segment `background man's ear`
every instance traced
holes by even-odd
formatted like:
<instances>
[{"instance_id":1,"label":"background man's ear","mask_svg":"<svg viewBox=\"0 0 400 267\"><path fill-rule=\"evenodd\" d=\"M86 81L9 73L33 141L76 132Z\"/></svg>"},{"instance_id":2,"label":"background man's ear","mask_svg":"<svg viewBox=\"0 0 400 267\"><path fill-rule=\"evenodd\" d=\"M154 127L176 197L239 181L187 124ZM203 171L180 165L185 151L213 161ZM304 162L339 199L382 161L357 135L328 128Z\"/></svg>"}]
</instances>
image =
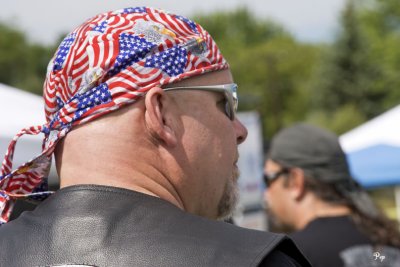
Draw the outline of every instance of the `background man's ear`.
<instances>
[{"instance_id":1,"label":"background man's ear","mask_svg":"<svg viewBox=\"0 0 400 267\"><path fill-rule=\"evenodd\" d=\"M304 196L306 192L305 187L305 175L303 170L299 168L291 168L290 170L289 177L290 175L289 182L289 188L290 186L292 196L297 200L300 200Z\"/></svg>"},{"instance_id":2,"label":"background man's ear","mask_svg":"<svg viewBox=\"0 0 400 267\"><path fill-rule=\"evenodd\" d=\"M157 140L168 146L173 146L177 143L177 139L176 135L171 118L173 117L171 113L171 105L173 104L171 100L163 90L159 87L153 87L146 93L145 100L145 121L147 128L152 136Z\"/></svg>"}]
</instances>

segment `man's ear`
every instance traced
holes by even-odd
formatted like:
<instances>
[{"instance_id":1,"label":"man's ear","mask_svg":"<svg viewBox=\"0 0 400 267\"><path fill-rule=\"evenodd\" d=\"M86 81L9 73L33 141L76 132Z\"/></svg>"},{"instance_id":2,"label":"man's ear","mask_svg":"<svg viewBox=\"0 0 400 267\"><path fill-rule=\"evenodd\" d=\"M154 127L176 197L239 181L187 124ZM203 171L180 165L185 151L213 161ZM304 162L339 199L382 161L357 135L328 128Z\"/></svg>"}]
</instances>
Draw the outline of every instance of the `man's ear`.
<instances>
[{"instance_id":1,"label":"man's ear","mask_svg":"<svg viewBox=\"0 0 400 267\"><path fill-rule=\"evenodd\" d=\"M150 133L156 140L160 141L168 146L172 146L176 145L177 141L176 135L171 118L173 118L170 112L172 103L171 99L166 94L164 90L159 87L153 87L146 93L145 100L145 122Z\"/></svg>"},{"instance_id":2,"label":"man's ear","mask_svg":"<svg viewBox=\"0 0 400 267\"><path fill-rule=\"evenodd\" d=\"M289 177L290 175L289 181L289 185L291 192L292 197L297 200L298 200L302 199L306 192L305 187L305 177L304 172L302 169L298 168L291 168L290 170Z\"/></svg>"}]
</instances>

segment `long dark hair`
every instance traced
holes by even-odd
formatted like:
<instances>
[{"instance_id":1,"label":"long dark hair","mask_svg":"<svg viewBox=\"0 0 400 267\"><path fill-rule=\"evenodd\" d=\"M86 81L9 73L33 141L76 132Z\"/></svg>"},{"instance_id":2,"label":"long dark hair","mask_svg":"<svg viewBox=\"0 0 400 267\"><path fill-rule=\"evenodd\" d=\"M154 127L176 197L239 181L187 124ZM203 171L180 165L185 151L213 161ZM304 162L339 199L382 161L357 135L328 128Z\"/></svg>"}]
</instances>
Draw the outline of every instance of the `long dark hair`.
<instances>
[{"instance_id":1,"label":"long dark hair","mask_svg":"<svg viewBox=\"0 0 400 267\"><path fill-rule=\"evenodd\" d=\"M380 246L385 245L400 248L400 238L399 225L397 221L389 219L386 215L379 211L377 217L363 212L355 205L351 199L340 193L334 185L323 182L317 179L306 177L305 180L305 189L311 191L320 199L334 205L344 205L350 208L352 211L351 217L359 231L363 233L370 238L370 239L375 246Z\"/></svg>"}]
</instances>

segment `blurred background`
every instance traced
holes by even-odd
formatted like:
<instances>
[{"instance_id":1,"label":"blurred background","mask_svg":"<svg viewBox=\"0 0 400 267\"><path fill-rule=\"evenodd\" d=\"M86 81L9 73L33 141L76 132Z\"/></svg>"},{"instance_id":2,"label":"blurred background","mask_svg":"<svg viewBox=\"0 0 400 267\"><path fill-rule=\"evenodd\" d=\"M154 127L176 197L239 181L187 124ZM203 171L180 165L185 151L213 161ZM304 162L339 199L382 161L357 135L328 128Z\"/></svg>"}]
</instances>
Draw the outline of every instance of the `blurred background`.
<instances>
[{"instance_id":1,"label":"blurred background","mask_svg":"<svg viewBox=\"0 0 400 267\"><path fill-rule=\"evenodd\" d=\"M230 63L235 80L240 86L239 94L241 115L250 131L248 140L241 148L241 163L242 175L240 184L242 197L237 219L242 225L254 228L264 228L264 222L261 215L263 150L268 146L269 138L281 128L298 121L304 121L330 129L340 135L343 146L349 156L353 174L392 218L400 218L400 116L400 112L392 112L400 102L400 4L398 0L304 0L300 1L278 0L158 1L124 1L73 0L61 2L48 0L27 1L15 0L4 2L0 11L0 84L9 85L0 87L0 99L2 108L0 114L0 151L4 152L11 137L11 125L21 121L20 128L41 123L42 104L40 98L47 65L57 46L66 34L86 19L101 12L132 6L152 6L190 17L198 22L209 31ZM37 113L27 104L22 101L21 90L34 94L25 96L37 104ZM34 154L27 144L20 146L25 161ZM378 123L379 115L396 114L385 120L384 128ZM13 96L19 104L14 112L10 106L6 109L6 103L13 103ZM367 169L378 161L382 161L376 170ZM362 138L364 143L353 145Z\"/></svg>"}]
</instances>

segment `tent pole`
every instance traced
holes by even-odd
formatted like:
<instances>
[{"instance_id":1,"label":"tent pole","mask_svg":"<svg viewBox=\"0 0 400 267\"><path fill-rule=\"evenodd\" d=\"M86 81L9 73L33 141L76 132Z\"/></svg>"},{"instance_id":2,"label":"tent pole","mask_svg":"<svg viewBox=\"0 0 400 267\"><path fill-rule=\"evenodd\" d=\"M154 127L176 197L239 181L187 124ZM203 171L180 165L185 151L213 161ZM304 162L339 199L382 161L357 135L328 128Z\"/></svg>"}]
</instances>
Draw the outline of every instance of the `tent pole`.
<instances>
[{"instance_id":1,"label":"tent pole","mask_svg":"<svg viewBox=\"0 0 400 267\"><path fill-rule=\"evenodd\" d=\"M400 187L398 184L397 187L396 185L394 189L395 191L395 197L396 209L396 213L398 222L400 222Z\"/></svg>"}]
</instances>

